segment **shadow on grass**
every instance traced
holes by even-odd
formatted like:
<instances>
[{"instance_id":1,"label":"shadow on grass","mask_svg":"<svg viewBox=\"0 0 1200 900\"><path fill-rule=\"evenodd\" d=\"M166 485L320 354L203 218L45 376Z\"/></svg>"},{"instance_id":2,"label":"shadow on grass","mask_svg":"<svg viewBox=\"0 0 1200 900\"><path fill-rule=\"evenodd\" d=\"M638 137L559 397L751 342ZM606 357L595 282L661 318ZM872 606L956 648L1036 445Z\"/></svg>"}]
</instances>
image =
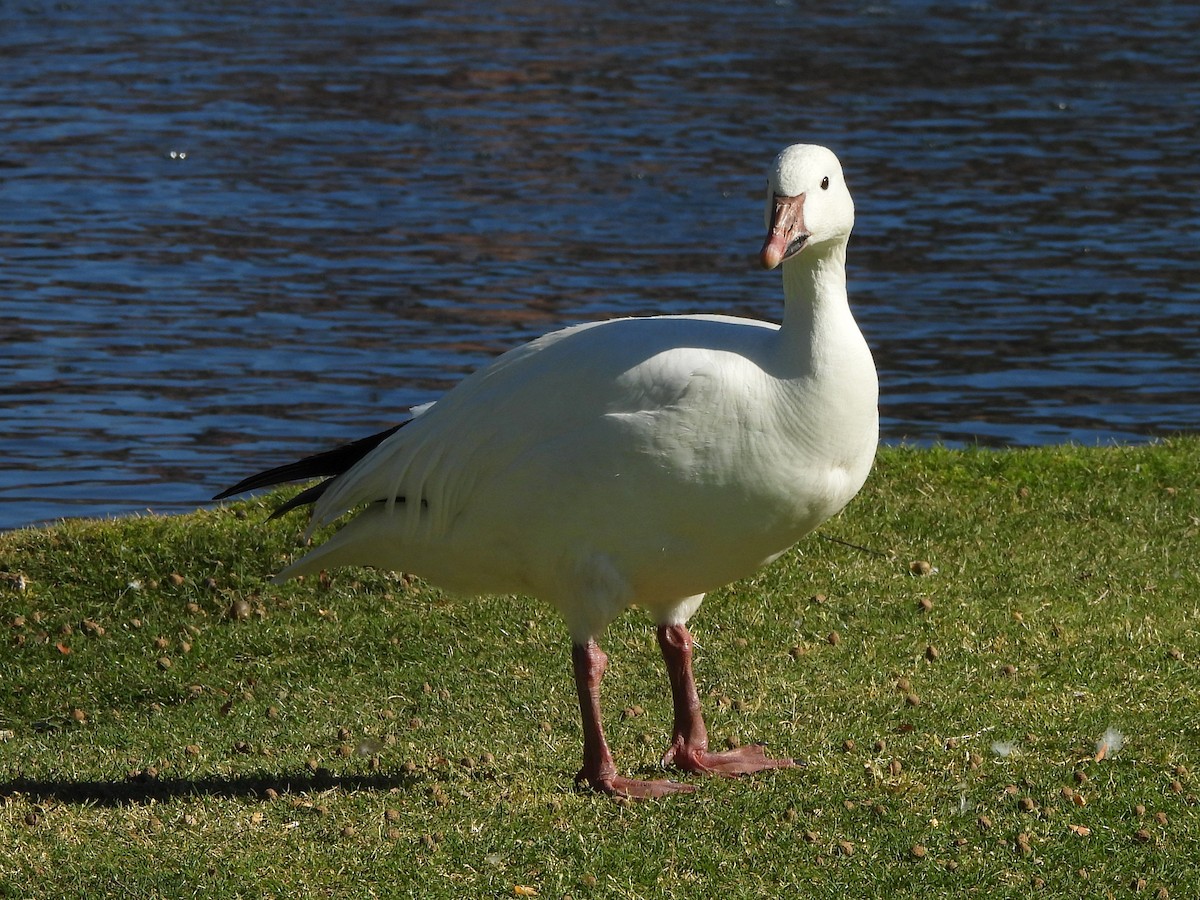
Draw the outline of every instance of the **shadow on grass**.
<instances>
[{"instance_id":1,"label":"shadow on grass","mask_svg":"<svg viewBox=\"0 0 1200 900\"><path fill-rule=\"evenodd\" d=\"M271 774L267 773L230 777L217 776L187 779L152 776L143 773L122 781L31 779L19 778L0 782L0 801L18 795L38 802L52 800L67 803L109 805L135 805L187 797L266 798L269 792L298 794L336 789L346 791L388 791L392 789L411 789L420 778L416 773L384 773L364 775L338 775L319 769L313 772Z\"/></svg>"}]
</instances>

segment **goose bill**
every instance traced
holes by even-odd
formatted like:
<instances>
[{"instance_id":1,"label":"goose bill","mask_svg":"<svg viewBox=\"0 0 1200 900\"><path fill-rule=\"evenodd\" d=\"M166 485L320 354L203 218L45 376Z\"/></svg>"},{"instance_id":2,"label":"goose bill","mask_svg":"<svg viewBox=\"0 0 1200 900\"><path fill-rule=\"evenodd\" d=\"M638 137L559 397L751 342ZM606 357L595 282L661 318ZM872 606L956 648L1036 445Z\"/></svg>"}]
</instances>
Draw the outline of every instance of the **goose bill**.
<instances>
[{"instance_id":1,"label":"goose bill","mask_svg":"<svg viewBox=\"0 0 1200 900\"><path fill-rule=\"evenodd\" d=\"M759 255L763 268L772 269L801 251L809 236L804 224L803 210L805 195L801 194L793 197L778 196L774 198L772 219L769 231Z\"/></svg>"}]
</instances>

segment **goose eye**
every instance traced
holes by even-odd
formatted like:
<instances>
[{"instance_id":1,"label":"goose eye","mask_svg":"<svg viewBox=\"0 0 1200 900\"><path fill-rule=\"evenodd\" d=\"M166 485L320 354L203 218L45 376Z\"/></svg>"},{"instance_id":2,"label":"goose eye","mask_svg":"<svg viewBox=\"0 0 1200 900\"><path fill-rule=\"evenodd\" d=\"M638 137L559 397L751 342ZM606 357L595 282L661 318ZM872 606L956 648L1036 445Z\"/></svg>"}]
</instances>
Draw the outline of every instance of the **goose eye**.
<instances>
[{"instance_id":1,"label":"goose eye","mask_svg":"<svg viewBox=\"0 0 1200 900\"><path fill-rule=\"evenodd\" d=\"M829 186L829 177L824 177L821 182L820 186L822 190L827 190Z\"/></svg>"}]
</instances>

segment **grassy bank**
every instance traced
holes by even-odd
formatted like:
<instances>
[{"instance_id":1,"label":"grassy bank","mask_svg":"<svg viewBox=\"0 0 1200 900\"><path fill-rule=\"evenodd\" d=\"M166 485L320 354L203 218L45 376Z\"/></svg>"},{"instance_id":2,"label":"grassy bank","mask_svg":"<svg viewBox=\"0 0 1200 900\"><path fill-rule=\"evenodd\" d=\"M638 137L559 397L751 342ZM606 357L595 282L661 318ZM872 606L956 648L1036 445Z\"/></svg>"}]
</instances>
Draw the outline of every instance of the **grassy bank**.
<instances>
[{"instance_id":1,"label":"grassy bank","mask_svg":"<svg viewBox=\"0 0 1200 900\"><path fill-rule=\"evenodd\" d=\"M574 790L580 737L565 634L555 617L527 598L460 599L394 576L359 571L277 588L265 580L295 548L301 518L265 525L263 501L178 517L73 523L0 535L0 896L192 895L231 896L630 897L1134 896L1200 897L1200 448L1200 439L1136 448L1055 448L1006 452L885 449L863 494L839 517L759 576L711 595L695 619L697 674L714 742L760 740L809 764L749 779L704 781L698 794L624 805ZM653 773L671 727L667 689L650 624L632 612L610 628L605 700L610 741L624 772Z\"/></svg>"}]
</instances>

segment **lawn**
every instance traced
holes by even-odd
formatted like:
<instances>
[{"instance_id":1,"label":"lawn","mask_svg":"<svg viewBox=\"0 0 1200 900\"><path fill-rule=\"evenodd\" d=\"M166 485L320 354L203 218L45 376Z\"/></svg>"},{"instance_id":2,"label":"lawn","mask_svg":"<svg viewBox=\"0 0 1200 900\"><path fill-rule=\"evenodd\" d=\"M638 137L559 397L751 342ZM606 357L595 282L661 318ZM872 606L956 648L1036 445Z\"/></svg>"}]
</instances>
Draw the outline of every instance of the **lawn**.
<instances>
[{"instance_id":1,"label":"lawn","mask_svg":"<svg viewBox=\"0 0 1200 900\"><path fill-rule=\"evenodd\" d=\"M847 510L757 576L711 594L694 620L697 676L714 744L766 740L771 752L803 758L805 767L738 779L696 780L700 792L647 802L615 802L574 788L581 740L565 630L549 610L524 597L456 598L401 575L351 570L276 588L267 577L297 552L302 516L265 523L270 497L182 516L75 522L0 534L0 897L55 896L604 897L1200 897L1200 439L1182 438L1142 447L1060 447L1009 451L885 448L865 489ZM670 698L650 623L635 610L615 622L602 642L611 657L604 698L609 737L621 771L652 776L670 731Z\"/></svg>"}]
</instances>

